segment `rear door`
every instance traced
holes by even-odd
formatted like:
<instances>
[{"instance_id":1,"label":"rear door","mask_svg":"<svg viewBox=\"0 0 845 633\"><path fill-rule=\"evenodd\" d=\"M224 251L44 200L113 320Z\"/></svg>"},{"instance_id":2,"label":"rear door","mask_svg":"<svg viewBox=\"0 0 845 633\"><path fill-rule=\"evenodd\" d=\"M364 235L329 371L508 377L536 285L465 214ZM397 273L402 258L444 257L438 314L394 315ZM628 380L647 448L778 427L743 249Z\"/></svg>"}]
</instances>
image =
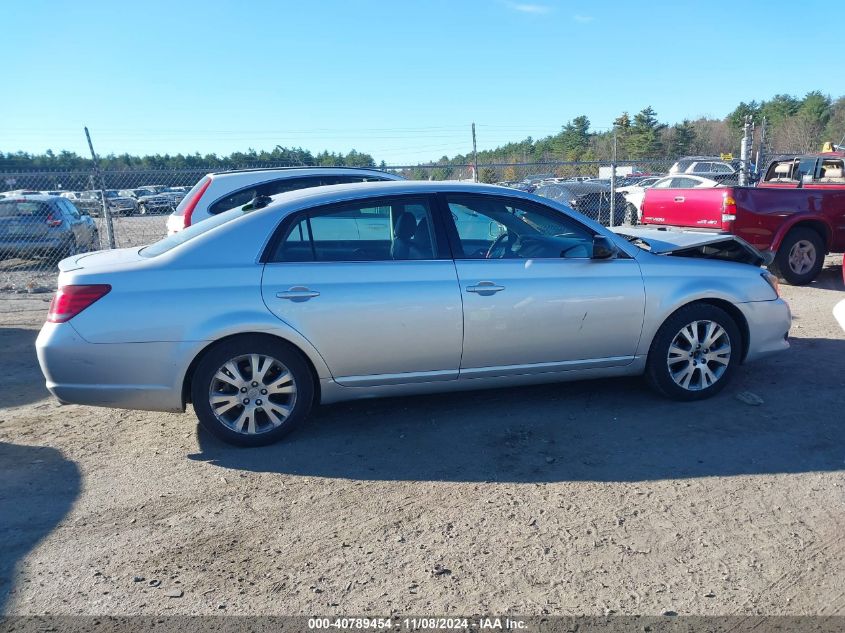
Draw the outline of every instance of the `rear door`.
<instances>
[{"instance_id":1,"label":"rear door","mask_svg":"<svg viewBox=\"0 0 845 633\"><path fill-rule=\"evenodd\" d=\"M441 225L432 213L432 199L427 196L390 196L320 207L296 214L282 223L269 251L261 285L265 304L279 318L300 332L321 354L337 382L349 386L452 380L457 378L460 363L463 325L461 299L456 274Z\"/></svg>"}]
</instances>

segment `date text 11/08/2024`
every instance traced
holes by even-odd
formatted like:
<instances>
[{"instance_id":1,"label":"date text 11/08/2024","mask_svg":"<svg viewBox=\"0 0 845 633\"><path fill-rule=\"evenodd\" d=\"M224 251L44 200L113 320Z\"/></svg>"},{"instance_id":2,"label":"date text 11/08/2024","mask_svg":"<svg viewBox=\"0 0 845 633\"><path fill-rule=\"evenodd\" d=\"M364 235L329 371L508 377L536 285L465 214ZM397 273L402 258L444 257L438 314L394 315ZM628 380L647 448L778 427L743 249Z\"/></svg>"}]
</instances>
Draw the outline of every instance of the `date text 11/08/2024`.
<instances>
[{"instance_id":1,"label":"date text 11/08/2024","mask_svg":"<svg viewBox=\"0 0 845 633\"><path fill-rule=\"evenodd\" d=\"M436 617L404 618L341 618L309 618L307 627L311 630L378 630L393 629L397 624L399 629L403 631L434 630L462 630L466 629L487 630L520 630L525 629L527 625L525 621L518 619L492 617L476 618L440 618Z\"/></svg>"}]
</instances>

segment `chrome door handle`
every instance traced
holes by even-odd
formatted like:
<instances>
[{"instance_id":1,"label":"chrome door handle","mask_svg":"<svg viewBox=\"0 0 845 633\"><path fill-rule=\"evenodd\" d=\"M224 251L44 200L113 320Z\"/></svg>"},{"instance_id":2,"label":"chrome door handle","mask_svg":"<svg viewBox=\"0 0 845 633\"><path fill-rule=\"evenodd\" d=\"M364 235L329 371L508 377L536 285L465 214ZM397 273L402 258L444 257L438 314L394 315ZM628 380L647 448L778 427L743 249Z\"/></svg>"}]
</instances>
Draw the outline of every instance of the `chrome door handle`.
<instances>
[{"instance_id":1,"label":"chrome door handle","mask_svg":"<svg viewBox=\"0 0 845 633\"><path fill-rule=\"evenodd\" d=\"M685 197L681 196L678 196L674 197L674 202L681 203L682 203L685 201Z\"/></svg>"},{"instance_id":2,"label":"chrome door handle","mask_svg":"<svg viewBox=\"0 0 845 633\"><path fill-rule=\"evenodd\" d=\"M475 293L483 295L490 295L505 290L505 287L496 284L490 281L482 281L475 285L466 287L466 292Z\"/></svg>"},{"instance_id":3,"label":"chrome door handle","mask_svg":"<svg viewBox=\"0 0 845 633\"><path fill-rule=\"evenodd\" d=\"M277 298L290 300L296 302L305 301L320 295L318 291L313 291L305 287L297 286L289 289L289 290L275 293Z\"/></svg>"}]
</instances>

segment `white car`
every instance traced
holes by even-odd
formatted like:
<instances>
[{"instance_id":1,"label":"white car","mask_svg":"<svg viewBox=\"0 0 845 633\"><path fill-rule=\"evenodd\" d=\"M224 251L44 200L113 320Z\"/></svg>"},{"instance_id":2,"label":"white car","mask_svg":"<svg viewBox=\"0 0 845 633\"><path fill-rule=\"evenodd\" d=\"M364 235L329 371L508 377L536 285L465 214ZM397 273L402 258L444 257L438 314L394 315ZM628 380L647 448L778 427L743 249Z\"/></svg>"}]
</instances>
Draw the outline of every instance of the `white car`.
<instances>
[{"instance_id":1,"label":"white car","mask_svg":"<svg viewBox=\"0 0 845 633\"><path fill-rule=\"evenodd\" d=\"M403 180L400 176L375 169L335 167L307 167L301 168L250 169L227 171L207 174L185 195L167 221L167 233L171 235L201 221L228 210L257 202L262 206L268 201L270 196L290 191L318 186L377 181Z\"/></svg>"},{"instance_id":2,"label":"white car","mask_svg":"<svg viewBox=\"0 0 845 633\"><path fill-rule=\"evenodd\" d=\"M634 185L619 188L616 190L624 194L627 204L633 206L636 211L638 221L641 220L641 209L646 190L650 188L692 188L715 187L720 186L719 182L698 176L686 175L668 175L670 176L646 178Z\"/></svg>"}]
</instances>

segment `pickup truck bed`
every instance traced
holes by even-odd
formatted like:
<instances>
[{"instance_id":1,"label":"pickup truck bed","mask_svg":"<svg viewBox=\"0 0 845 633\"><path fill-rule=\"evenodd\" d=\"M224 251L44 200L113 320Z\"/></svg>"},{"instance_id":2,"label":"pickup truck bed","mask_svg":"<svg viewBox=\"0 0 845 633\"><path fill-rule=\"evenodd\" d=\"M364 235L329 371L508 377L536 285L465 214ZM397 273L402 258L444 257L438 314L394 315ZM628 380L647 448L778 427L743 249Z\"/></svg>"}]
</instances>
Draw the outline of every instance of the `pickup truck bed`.
<instances>
[{"instance_id":1,"label":"pickup truck bed","mask_svg":"<svg viewBox=\"0 0 845 633\"><path fill-rule=\"evenodd\" d=\"M773 267L787 281L796 285L808 284L819 274L826 252L845 252L845 187L781 188L749 187L719 187L691 189L647 189L642 208L642 223L700 229L737 235L760 250L773 252Z\"/></svg>"}]
</instances>

